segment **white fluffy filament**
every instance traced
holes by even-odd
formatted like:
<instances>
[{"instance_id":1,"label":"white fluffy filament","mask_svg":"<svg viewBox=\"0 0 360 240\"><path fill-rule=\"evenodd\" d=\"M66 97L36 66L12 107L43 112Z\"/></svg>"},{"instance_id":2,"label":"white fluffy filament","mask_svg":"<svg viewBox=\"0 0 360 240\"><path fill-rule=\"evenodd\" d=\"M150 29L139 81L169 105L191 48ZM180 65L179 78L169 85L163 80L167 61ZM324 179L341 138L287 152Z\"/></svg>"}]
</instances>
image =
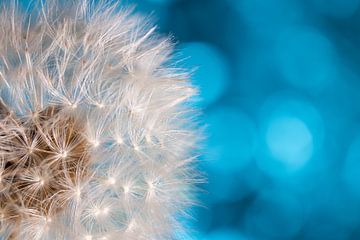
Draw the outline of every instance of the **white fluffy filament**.
<instances>
[{"instance_id":1,"label":"white fluffy filament","mask_svg":"<svg viewBox=\"0 0 360 240\"><path fill-rule=\"evenodd\" d=\"M85 240L116 239L156 240L177 238L184 229L177 219L194 203L193 196L194 185L198 180L193 165L198 138L192 118L194 113L187 103L196 92L189 82L187 74L169 66L172 44L154 33L155 28L150 26L146 20L106 0L99 3L85 0L72 1L35 1L35 9L26 14L22 13L14 3L4 4L0 12L0 239L81 239Z\"/></svg>"}]
</instances>

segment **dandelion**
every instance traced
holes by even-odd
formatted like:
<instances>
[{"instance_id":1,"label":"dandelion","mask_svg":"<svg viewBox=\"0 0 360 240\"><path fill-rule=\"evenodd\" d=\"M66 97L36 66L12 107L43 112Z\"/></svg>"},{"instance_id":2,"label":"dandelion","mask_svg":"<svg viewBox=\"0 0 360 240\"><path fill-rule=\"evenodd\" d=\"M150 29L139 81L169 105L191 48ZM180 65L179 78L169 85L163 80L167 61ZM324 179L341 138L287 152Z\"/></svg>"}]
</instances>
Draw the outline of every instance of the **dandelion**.
<instances>
[{"instance_id":1,"label":"dandelion","mask_svg":"<svg viewBox=\"0 0 360 240\"><path fill-rule=\"evenodd\" d=\"M193 166L198 139L196 127L192 118L194 112L188 103L196 92L189 82L187 74L170 65L172 44L169 39L158 36L147 20L116 4L105 1L96 2L83 0L63 3L54 0L45 2L37 1L32 12L26 14L21 12L15 3L4 4L0 11L0 239L92 239L147 239L177 239L177 233L185 230L178 218L194 203L193 194L197 179Z\"/></svg>"}]
</instances>

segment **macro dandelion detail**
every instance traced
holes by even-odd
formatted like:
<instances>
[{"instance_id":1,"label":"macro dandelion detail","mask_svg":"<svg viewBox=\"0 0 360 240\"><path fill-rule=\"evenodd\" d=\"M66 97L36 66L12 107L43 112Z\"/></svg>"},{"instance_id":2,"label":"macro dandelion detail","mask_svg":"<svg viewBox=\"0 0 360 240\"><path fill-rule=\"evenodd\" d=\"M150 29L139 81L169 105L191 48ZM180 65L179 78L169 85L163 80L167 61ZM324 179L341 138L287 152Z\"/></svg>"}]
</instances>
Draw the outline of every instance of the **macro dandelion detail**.
<instances>
[{"instance_id":1,"label":"macro dandelion detail","mask_svg":"<svg viewBox=\"0 0 360 240\"><path fill-rule=\"evenodd\" d=\"M158 36L146 19L107 1L94 2L82 0L77 2L37 1L31 12L23 13L15 3L4 4L0 12L0 239L82 239L87 240L104 239L176 239L187 230L180 223L179 216L186 215L188 207L194 204L194 190L199 178L193 166L199 136L193 117L195 112L188 103L197 92L189 82L187 73L171 65L172 45L169 39Z\"/></svg>"}]
</instances>

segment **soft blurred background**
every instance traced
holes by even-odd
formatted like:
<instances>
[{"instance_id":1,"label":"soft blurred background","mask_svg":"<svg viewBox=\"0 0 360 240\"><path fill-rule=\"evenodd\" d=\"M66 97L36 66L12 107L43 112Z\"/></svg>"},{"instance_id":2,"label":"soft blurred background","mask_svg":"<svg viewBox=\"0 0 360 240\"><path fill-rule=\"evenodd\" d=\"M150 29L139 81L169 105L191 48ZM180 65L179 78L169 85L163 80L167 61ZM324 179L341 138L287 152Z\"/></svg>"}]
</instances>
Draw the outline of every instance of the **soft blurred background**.
<instances>
[{"instance_id":1,"label":"soft blurred background","mask_svg":"<svg viewBox=\"0 0 360 240\"><path fill-rule=\"evenodd\" d=\"M285 239L306 240L319 239L331 240L360 239L360 0L123 0L123 2L137 5L137 11L151 15L164 35L171 34L178 43L177 49L185 59L181 67L198 68L192 79L201 91L202 121L208 125L206 132L208 137L200 167L207 176L208 184L203 185L204 192L199 195L203 206L194 208L192 214L195 220L187 220L186 224L195 231L190 234L194 240L280 240Z\"/></svg>"},{"instance_id":2,"label":"soft blurred background","mask_svg":"<svg viewBox=\"0 0 360 240\"><path fill-rule=\"evenodd\" d=\"M193 209L195 220L188 223L196 231L192 235L195 240L239 240L324 239L329 240L360 239L360 0L126 0L137 4L137 9L146 14L151 14L158 24L161 32L172 35L179 44L177 48L186 59L181 66L198 68L192 79L201 91L203 117L202 121L208 124L207 132L208 138L201 165L208 178L208 184L204 185L205 192L200 196L203 207Z\"/></svg>"}]
</instances>

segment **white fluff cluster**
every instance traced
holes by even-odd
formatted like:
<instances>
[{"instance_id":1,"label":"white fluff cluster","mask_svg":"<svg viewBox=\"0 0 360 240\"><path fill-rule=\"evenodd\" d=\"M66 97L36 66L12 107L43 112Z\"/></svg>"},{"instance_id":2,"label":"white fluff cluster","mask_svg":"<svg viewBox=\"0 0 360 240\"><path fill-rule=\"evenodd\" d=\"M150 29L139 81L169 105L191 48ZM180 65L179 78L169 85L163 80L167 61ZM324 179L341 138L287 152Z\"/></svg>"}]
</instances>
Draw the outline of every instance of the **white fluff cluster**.
<instances>
[{"instance_id":1,"label":"white fluff cluster","mask_svg":"<svg viewBox=\"0 0 360 240\"><path fill-rule=\"evenodd\" d=\"M193 166L198 138L192 118L194 113L188 102L196 92L189 82L187 74L169 66L172 44L154 33L155 28L149 26L146 20L115 4L104 1L97 3L87 0L62 3L55 1L39 2L32 12L23 14L15 4L9 3L0 10L0 233L0 239L40 239L125 240L130 239L145 240L177 239L177 233L184 230L178 220L193 203L194 184L199 180Z\"/></svg>"}]
</instances>

